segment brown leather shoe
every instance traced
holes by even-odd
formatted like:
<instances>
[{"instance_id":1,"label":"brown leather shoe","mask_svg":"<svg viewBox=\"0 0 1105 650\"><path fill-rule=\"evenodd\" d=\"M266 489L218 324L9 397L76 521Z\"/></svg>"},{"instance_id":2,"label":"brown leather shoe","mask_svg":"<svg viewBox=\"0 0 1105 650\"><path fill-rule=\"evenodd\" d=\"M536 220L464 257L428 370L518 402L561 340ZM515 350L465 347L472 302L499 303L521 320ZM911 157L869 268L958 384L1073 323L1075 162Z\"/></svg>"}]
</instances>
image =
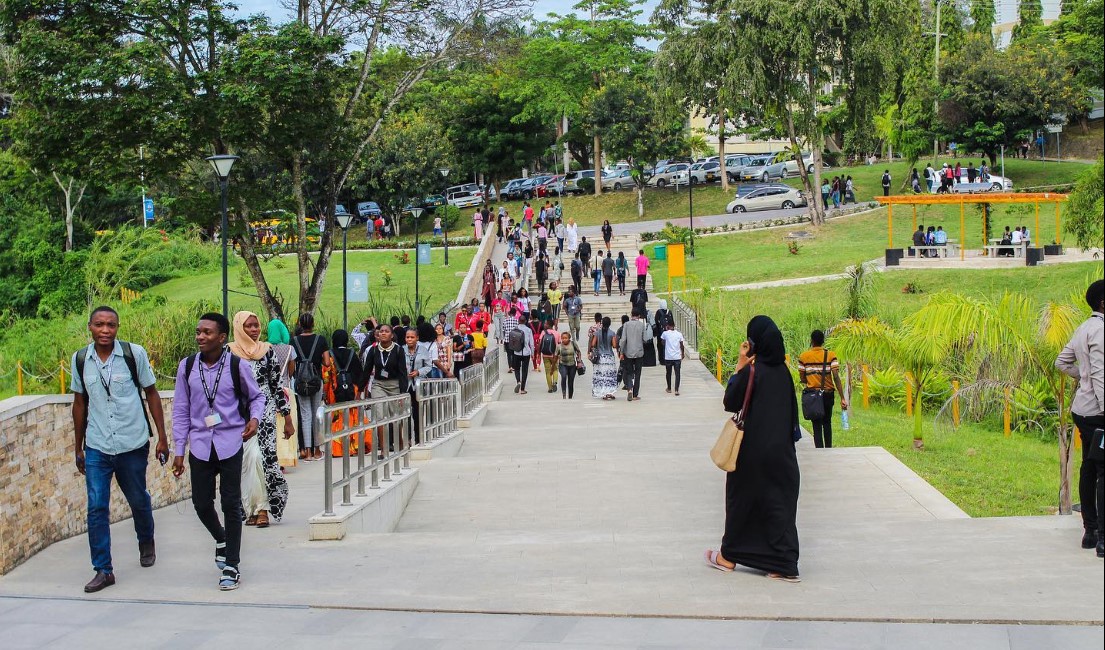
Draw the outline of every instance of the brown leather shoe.
<instances>
[{"instance_id":1,"label":"brown leather shoe","mask_svg":"<svg viewBox=\"0 0 1105 650\"><path fill-rule=\"evenodd\" d=\"M256 520L256 528L267 528L270 524L268 515L268 511L262 510L258 512Z\"/></svg>"},{"instance_id":2,"label":"brown leather shoe","mask_svg":"<svg viewBox=\"0 0 1105 650\"><path fill-rule=\"evenodd\" d=\"M155 544L153 540L146 542L139 542L140 560L140 565L147 568L154 566L156 559L155 548Z\"/></svg>"},{"instance_id":3,"label":"brown leather shoe","mask_svg":"<svg viewBox=\"0 0 1105 650\"><path fill-rule=\"evenodd\" d=\"M114 574L97 571L95 577L88 583L84 587L84 593L95 593L115 584Z\"/></svg>"}]
</instances>

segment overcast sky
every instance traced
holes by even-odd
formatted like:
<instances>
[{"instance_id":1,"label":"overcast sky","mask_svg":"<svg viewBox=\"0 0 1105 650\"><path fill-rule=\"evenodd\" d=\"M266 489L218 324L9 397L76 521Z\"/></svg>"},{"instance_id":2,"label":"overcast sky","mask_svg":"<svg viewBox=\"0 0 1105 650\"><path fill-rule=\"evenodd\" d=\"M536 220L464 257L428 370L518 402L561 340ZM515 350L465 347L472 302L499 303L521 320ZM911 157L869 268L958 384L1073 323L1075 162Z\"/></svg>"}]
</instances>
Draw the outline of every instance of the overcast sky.
<instances>
[{"instance_id":1,"label":"overcast sky","mask_svg":"<svg viewBox=\"0 0 1105 650\"><path fill-rule=\"evenodd\" d=\"M283 8L280 0L235 0L244 14L265 13L277 21L288 17L288 13ZM565 14L570 12L572 7L579 0L536 0L534 4L533 15L538 18L543 18L550 12ZM659 0L648 0L643 8L642 19L646 21Z\"/></svg>"}]
</instances>

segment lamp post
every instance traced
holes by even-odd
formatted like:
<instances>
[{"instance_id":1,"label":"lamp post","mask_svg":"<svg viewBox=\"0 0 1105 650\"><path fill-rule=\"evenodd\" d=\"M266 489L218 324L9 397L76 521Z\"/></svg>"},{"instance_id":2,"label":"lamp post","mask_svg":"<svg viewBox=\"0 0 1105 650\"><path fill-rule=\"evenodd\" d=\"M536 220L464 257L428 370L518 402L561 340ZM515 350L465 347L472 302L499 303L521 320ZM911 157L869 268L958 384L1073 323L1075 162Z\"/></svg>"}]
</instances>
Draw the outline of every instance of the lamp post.
<instances>
[{"instance_id":1,"label":"lamp post","mask_svg":"<svg viewBox=\"0 0 1105 650\"><path fill-rule=\"evenodd\" d=\"M690 229L690 234L689 257L693 259L695 257L694 248L694 237L693 214L693 193L694 181L689 168L687 172L688 178L688 202Z\"/></svg>"},{"instance_id":2,"label":"lamp post","mask_svg":"<svg viewBox=\"0 0 1105 650\"><path fill-rule=\"evenodd\" d=\"M411 211L415 224L415 242L416 246L414 263L415 267L416 292L415 305L416 317L421 314L420 290L419 277L419 262L418 258L419 250L419 220L424 210L422 207L413 207Z\"/></svg>"},{"instance_id":3,"label":"lamp post","mask_svg":"<svg viewBox=\"0 0 1105 650\"><path fill-rule=\"evenodd\" d=\"M352 220L352 215L347 213L335 216L337 223L342 230L343 236L342 275L343 281L342 302L343 308L343 329L348 331L348 309L347 286L347 233Z\"/></svg>"},{"instance_id":4,"label":"lamp post","mask_svg":"<svg viewBox=\"0 0 1105 650\"><path fill-rule=\"evenodd\" d=\"M449 267L448 223L448 210L449 206L446 196L446 203L443 207L443 212L442 221L444 236L444 266ZM447 178L451 169L444 167L438 169L444 181ZM443 191L443 197L446 195Z\"/></svg>"},{"instance_id":5,"label":"lamp post","mask_svg":"<svg viewBox=\"0 0 1105 650\"><path fill-rule=\"evenodd\" d=\"M211 165L219 181L221 190L221 226L220 233L222 241L222 283L223 315L229 318L228 293L228 239L229 235L228 218L228 181L231 170L234 164L240 157L226 154L210 156L206 159Z\"/></svg>"}]
</instances>

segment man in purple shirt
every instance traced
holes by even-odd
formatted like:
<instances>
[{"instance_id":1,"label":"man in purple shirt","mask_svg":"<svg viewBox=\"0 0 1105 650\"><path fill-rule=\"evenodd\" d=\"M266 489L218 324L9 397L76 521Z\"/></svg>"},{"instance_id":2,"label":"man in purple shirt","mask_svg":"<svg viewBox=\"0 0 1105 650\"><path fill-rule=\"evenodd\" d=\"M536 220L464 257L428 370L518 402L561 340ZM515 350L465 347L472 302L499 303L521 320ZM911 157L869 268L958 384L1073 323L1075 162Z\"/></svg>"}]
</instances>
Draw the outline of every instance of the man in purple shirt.
<instances>
[{"instance_id":1,"label":"man in purple shirt","mask_svg":"<svg viewBox=\"0 0 1105 650\"><path fill-rule=\"evenodd\" d=\"M219 585L222 591L238 588L242 524L241 483L243 442L255 435L267 401L259 389L248 364L241 363L226 347L230 326L226 317L216 313L206 313L197 322L195 340L200 353L182 360L178 368L173 409L174 475L178 477L184 472L184 452L190 446L189 463L193 505L199 518L216 542L216 565L222 572ZM220 481L219 489L225 526L219 519L214 506L216 478Z\"/></svg>"}]
</instances>

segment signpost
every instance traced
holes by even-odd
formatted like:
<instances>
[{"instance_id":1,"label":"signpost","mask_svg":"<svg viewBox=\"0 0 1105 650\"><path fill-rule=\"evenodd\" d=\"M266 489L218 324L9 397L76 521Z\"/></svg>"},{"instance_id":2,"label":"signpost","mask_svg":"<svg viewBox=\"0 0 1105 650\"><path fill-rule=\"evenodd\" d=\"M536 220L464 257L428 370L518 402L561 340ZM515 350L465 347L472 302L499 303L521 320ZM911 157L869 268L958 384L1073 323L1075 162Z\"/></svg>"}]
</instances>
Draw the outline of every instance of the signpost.
<instances>
[{"instance_id":1,"label":"signpost","mask_svg":"<svg viewBox=\"0 0 1105 650\"><path fill-rule=\"evenodd\" d=\"M685 290L685 245L681 243L675 243L667 245L668 281L668 291L671 292L671 279L675 277L682 277Z\"/></svg>"},{"instance_id":2,"label":"signpost","mask_svg":"<svg viewBox=\"0 0 1105 650\"><path fill-rule=\"evenodd\" d=\"M419 243L417 246L417 264L422 265L431 265L431 244L427 243Z\"/></svg>"},{"instance_id":3,"label":"signpost","mask_svg":"<svg viewBox=\"0 0 1105 650\"><path fill-rule=\"evenodd\" d=\"M143 200L144 218L147 223L155 220L155 208L153 198L144 198Z\"/></svg>"},{"instance_id":4,"label":"signpost","mask_svg":"<svg viewBox=\"0 0 1105 650\"><path fill-rule=\"evenodd\" d=\"M368 272L346 272L346 282L349 302L366 303L369 301L369 276Z\"/></svg>"}]
</instances>

